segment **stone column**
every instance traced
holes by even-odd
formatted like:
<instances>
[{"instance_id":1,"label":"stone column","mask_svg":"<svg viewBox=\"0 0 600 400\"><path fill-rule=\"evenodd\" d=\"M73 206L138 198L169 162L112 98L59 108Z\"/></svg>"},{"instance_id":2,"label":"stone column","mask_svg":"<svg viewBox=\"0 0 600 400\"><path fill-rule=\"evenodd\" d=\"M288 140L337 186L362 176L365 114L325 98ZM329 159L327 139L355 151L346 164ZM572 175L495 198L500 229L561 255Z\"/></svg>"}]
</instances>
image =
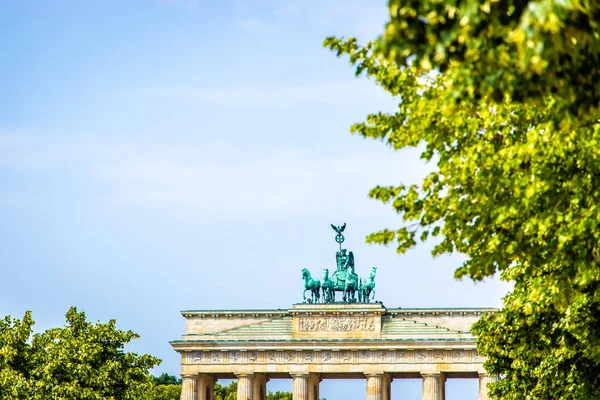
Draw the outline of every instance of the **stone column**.
<instances>
[{"instance_id":1,"label":"stone column","mask_svg":"<svg viewBox=\"0 0 600 400\"><path fill-rule=\"evenodd\" d=\"M383 400L391 400L391 383L393 379L389 373L384 373L383 382Z\"/></svg>"},{"instance_id":2,"label":"stone column","mask_svg":"<svg viewBox=\"0 0 600 400\"><path fill-rule=\"evenodd\" d=\"M237 400L253 400L253 382L254 378L253 374L236 374L238 381Z\"/></svg>"},{"instance_id":3,"label":"stone column","mask_svg":"<svg viewBox=\"0 0 600 400\"><path fill-rule=\"evenodd\" d=\"M308 390L308 383L309 373L291 373L293 380L292 400L308 400L309 391Z\"/></svg>"},{"instance_id":4,"label":"stone column","mask_svg":"<svg viewBox=\"0 0 600 400\"><path fill-rule=\"evenodd\" d=\"M197 380L197 400L214 400L214 378L210 375L204 374L200 374Z\"/></svg>"},{"instance_id":5,"label":"stone column","mask_svg":"<svg viewBox=\"0 0 600 400\"><path fill-rule=\"evenodd\" d=\"M479 376L479 400L489 400L487 384L495 382L498 378L495 376L490 375L486 373L480 373Z\"/></svg>"},{"instance_id":6,"label":"stone column","mask_svg":"<svg viewBox=\"0 0 600 400\"><path fill-rule=\"evenodd\" d=\"M267 390L266 385L268 380L265 374L254 374L253 391L254 400L266 400L266 396Z\"/></svg>"},{"instance_id":7,"label":"stone column","mask_svg":"<svg viewBox=\"0 0 600 400\"><path fill-rule=\"evenodd\" d=\"M319 375L317 374L311 373L310 375L309 373L308 384L308 390L309 394L308 396L308 400L319 400L320 398L319 392L320 390L319 385L321 380Z\"/></svg>"},{"instance_id":8,"label":"stone column","mask_svg":"<svg viewBox=\"0 0 600 400\"><path fill-rule=\"evenodd\" d=\"M180 400L197 400L197 387L198 375L192 375L182 374L182 388Z\"/></svg>"},{"instance_id":9,"label":"stone column","mask_svg":"<svg viewBox=\"0 0 600 400\"><path fill-rule=\"evenodd\" d=\"M384 373L375 374L367 373L365 375L367 379L366 384L366 400L383 400L384 390L383 384L384 380Z\"/></svg>"},{"instance_id":10,"label":"stone column","mask_svg":"<svg viewBox=\"0 0 600 400\"><path fill-rule=\"evenodd\" d=\"M445 400L445 376L441 373L435 372L433 373L422 373L422 380L423 384L422 389L422 400Z\"/></svg>"}]
</instances>

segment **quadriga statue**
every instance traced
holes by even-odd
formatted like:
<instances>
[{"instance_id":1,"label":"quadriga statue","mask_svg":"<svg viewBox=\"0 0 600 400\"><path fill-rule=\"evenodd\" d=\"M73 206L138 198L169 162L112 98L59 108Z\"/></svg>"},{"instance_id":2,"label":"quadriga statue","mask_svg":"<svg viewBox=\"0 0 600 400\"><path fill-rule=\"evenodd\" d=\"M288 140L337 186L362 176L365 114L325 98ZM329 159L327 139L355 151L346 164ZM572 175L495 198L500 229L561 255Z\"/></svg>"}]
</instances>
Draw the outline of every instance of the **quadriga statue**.
<instances>
[{"instance_id":1,"label":"quadriga statue","mask_svg":"<svg viewBox=\"0 0 600 400\"><path fill-rule=\"evenodd\" d=\"M353 252L340 248L345 239L342 233L346 226L345 222L342 226L337 227L332 224L332 228L336 231L336 235L335 239L340 247L336 254L336 270L329 276L329 269L324 269L324 273L322 285L320 281L312 279L310 272L306 269L303 269L302 274L304 281L304 287L303 298L305 302L314 303L319 302L321 297L319 291L322 291L322 301L325 303L334 303L336 300L336 292L342 292L342 302L349 303L363 302L367 303L374 299L375 291L374 292L376 267L371 270L369 277L363 280L359 278L355 271L355 262ZM307 301L305 294L307 290L311 290L311 296Z\"/></svg>"}]
</instances>

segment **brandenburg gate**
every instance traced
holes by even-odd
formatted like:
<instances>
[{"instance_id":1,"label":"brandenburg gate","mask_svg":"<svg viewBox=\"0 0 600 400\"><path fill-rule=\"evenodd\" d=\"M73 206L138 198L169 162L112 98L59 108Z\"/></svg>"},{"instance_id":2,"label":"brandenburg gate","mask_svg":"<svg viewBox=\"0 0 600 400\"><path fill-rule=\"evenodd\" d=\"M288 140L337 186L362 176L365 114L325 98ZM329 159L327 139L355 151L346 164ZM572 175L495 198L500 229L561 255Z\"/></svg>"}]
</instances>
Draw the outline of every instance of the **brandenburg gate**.
<instances>
[{"instance_id":1,"label":"brandenburg gate","mask_svg":"<svg viewBox=\"0 0 600 400\"><path fill-rule=\"evenodd\" d=\"M496 377L488 375L483 367L484 358L477 353L474 337L469 333L471 325L484 313L496 310L481 308L457 309L420 309L386 308L383 304L370 302L374 294L374 272L364 280L357 277L353 290L354 256L341 248L342 236L343 227L334 227L338 232L336 239L341 245L336 257L338 268L329 280L327 269L322 282L312 280L307 270L302 271L306 290L311 290L311 295L304 303L292 305L289 309L265 310L195 310L181 311L187 324L183 338L170 342L174 349L181 354L183 386L181 400L213 400L213 384L218 379L238 379L238 400L266 400L267 384L270 378L292 378L293 400L319 400L319 383L324 379L364 379L366 383L366 400L391 400L391 383L393 379L422 378L422 400L444 400L446 379L472 378L479 379L479 400L487 400L487 384L494 381ZM335 291L343 291L342 302L335 302ZM402 393L393 396L402 400Z\"/></svg>"}]
</instances>

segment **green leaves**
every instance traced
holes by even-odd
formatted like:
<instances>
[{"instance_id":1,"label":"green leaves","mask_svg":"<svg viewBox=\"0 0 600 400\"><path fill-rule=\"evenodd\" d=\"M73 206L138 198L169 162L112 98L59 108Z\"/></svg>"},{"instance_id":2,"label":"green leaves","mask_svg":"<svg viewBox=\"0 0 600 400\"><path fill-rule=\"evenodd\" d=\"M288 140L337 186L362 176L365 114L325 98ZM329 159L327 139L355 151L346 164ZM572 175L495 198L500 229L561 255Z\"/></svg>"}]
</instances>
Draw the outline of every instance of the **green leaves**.
<instances>
[{"instance_id":1,"label":"green leaves","mask_svg":"<svg viewBox=\"0 0 600 400\"><path fill-rule=\"evenodd\" d=\"M600 390L600 324L600 150L600 115L597 106L600 95L600 63L597 59L598 37L597 23L590 18L600 12L600 6L576 2L558 3L547 1L512 2L390 1L391 20L382 38L361 48L354 39L327 38L324 44L339 56L347 56L358 74L367 75L399 102L395 113L374 113L350 128L354 134L384 142L394 150L409 147L421 148L421 158L436 168L418 185L375 186L368 196L391 206L399 214L401 224L368 235L367 242L395 246L399 254L421 242L437 236L432 256L456 252L465 254L465 261L455 272L455 277L479 281L500 273L503 279L515 283L515 290L506 297L502 311L484 318L475 328L481 353L487 355L490 370L506 377L492 387L497 399L580 399L599 398Z\"/></svg>"},{"instance_id":2,"label":"green leaves","mask_svg":"<svg viewBox=\"0 0 600 400\"><path fill-rule=\"evenodd\" d=\"M571 113L588 121L590 106L594 115L600 102L600 26L598 20L599 4L580 0L555 2L551 0L505 1L452 0L442 2L435 0L404 1L389 0L390 19L383 34L377 42L376 50L402 66L415 65L420 71L439 70L452 80L453 85L447 89L453 98L466 103L486 98L499 102L506 98L536 106L543 105L548 96L563 102Z\"/></svg>"},{"instance_id":3,"label":"green leaves","mask_svg":"<svg viewBox=\"0 0 600 400\"><path fill-rule=\"evenodd\" d=\"M123 331L116 329L114 319L105 324L99 322L95 324L88 323L84 313L72 308L66 313L66 326L59 328L54 328L31 336L33 322L29 311L21 321L7 317L0 324L0 398L5 399L100 399L130 400L143 398L152 389L153 383L148 371L161 362L157 358L147 355L139 355L124 351L124 345L139 336L131 331Z\"/></svg>"}]
</instances>

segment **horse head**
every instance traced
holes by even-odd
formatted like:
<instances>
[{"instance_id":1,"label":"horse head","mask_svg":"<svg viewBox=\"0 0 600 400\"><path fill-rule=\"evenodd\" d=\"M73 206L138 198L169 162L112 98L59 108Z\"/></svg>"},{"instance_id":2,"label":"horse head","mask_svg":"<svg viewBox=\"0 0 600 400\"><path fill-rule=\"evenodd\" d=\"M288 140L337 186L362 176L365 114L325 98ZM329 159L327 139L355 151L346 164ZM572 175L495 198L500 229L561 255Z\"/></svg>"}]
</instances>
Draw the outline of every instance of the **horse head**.
<instances>
[{"instance_id":1,"label":"horse head","mask_svg":"<svg viewBox=\"0 0 600 400\"><path fill-rule=\"evenodd\" d=\"M305 279L310 277L310 273L309 272L305 267L302 271L302 278Z\"/></svg>"},{"instance_id":2,"label":"horse head","mask_svg":"<svg viewBox=\"0 0 600 400\"><path fill-rule=\"evenodd\" d=\"M370 273L370 277L374 278L376 274L377 267L373 267Z\"/></svg>"},{"instance_id":3,"label":"horse head","mask_svg":"<svg viewBox=\"0 0 600 400\"><path fill-rule=\"evenodd\" d=\"M324 281L329 279L329 271L326 267L324 270Z\"/></svg>"}]
</instances>

